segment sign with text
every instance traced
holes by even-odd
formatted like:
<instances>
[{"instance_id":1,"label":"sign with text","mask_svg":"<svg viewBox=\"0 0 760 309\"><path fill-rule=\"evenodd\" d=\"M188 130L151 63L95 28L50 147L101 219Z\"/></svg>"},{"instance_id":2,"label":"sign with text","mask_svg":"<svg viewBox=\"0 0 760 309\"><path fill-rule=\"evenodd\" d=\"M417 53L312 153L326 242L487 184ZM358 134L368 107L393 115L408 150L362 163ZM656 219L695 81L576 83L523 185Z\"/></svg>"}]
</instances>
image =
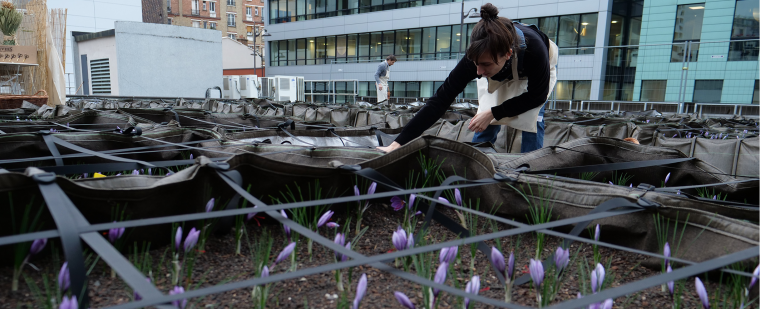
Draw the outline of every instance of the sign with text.
<instances>
[{"instance_id":1,"label":"sign with text","mask_svg":"<svg viewBox=\"0 0 760 309\"><path fill-rule=\"evenodd\" d=\"M37 65L37 46L20 46L4 45L0 45L0 64L9 64L32 65Z\"/></svg>"}]
</instances>

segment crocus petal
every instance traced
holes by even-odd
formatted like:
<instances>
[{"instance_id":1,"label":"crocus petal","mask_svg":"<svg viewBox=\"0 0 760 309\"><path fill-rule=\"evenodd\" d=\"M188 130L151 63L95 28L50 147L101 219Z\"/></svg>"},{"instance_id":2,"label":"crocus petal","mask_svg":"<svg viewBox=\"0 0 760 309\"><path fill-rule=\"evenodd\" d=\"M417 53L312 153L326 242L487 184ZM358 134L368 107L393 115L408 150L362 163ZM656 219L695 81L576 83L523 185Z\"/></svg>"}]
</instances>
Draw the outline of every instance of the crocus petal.
<instances>
[{"instance_id":1,"label":"crocus petal","mask_svg":"<svg viewBox=\"0 0 760 309\"><path fill-rule=\"evenodd\" d=\"M277 264L281 262L289 256L293 251L296 245L296 242L292 242L282 250L276 259L274 263L275 264Z\"/></svg>"},{"instance_id":2,"label":"crocus petal","mask_svg":"<svg viewBox=\"0 0 760 309\"><path fill-rule=\"evenodd\" d=\"M665 178L664 182L666 185L671 175L671 173L668 173Z\"/></svg>"},{"instance_id":3,"label":"crocus petal","mask_svg":"<svg viewBox=\"0 0 760 309\"><path fill-rule=\"evenodd\" d=\"M393 196L391 199L391 207L395 210L393 211L398 211L402 209L403 208L405 203L404 200L397 196Z\"/></svg>"},{"instance_id":4,"label":"crocus petal","mask_svg":"<svg viewBox=\"0 0 760 309\"><path fill-rule=\"evenodd\" d=\"M193 227L189 232L185 239L184 244L184 252L189 252L197 243L200 235L200 231Z\"/></svg>"},{"instance_id":5,"label":"crocus petal","mask_svg":"<svg viewBox=\"0 0 760 309\"><path fill-rule=\"evenodd\" d=\"M442 248L439 255L439 263L443 263L446 262L446 256L447 258L449 248L447 247L443 248Z\"/></svg>"},{"instance_id":6,"label":"crocus petal","mask_svg":"<svg viewBox=\"0 0 760 309\"><path fill-rule=\"evenodd\" d=\"M448 203L450 203L447 199L443 197L440 197L438 198L439 202L450 204ZM447 204L446 206L448 206Z\"/></svg>"},{"instance_id":7,"label":"crocus petal","mask_svg":"<svg viewBox=\"0 0 760 309\"><path fill-rule=\"evenodd\" d=\"M598 263L594 271L596 273L598 282L598 290L601 290L604 283L605 274L605 270L602 264L600 263Z\"/></svg>"},{"instance_id":8,"label":"crocus petal","mask_svg":"<svg viewBox=\"0 0 760 309\"><path fill-rule=\"evenodd\" d=\"M595 232L594 237L595 241L599 241L600 233L600 228L598 223L595 228Z\"/></svg>"},{"instance_id":9,"label":"crocus petal","mask_svg":"<svg viewBox=\"0 0 760 309\"><path fill-rule=\"evenodd\" d=\"M541 262L533 259L531 259L529 266L530 275L532 280L533 280L536 290L539 290L539 288L542 282L544 277L544 273L543 266Z\"/></svg>"},{"instance_id":10,"label":"crocus petal","mask_svg":"<svg viewBox=\"0 0 760 309\"><path fill-rule=\"evenodd\" d=\"M355 196L357 196L361 195L360 192L360 191L357 185L355 185L354 188L354 192Z\"/></svg>"},{"instance_id":11,"label":"crocus petal","mask_svg":"<svg viewBox=\"0 0 760 309\"><path fill-rule=\"evenodd\" d=\"M455 259L457 255L458 251L458 247L456 246L451 246L447 252L447 256L445 258L445 262L448 263L452 263Z\"/></svg>"},{"instance_id":12,"label":"crocus petal","mask_svg":"<svg viewBox=\"0 0 760 309\"><path fill-rule=\"evenodd\" d=\"M663 250L663 255L666 257L664 261L667 266L669 263L669 259L667 259L671 256L671 252L670 247L668 242L665 243Z\"/></svg>"},{"instance_id":13,"label":"crocus petal","mask_svg":"<svg viewBox=\"0 0 760 309\"><path fill-rule=\"evenodd\" d=\"M444 262L440 264L438 268L434 277L434 282L440 284L444 284L446 280L446 278L448 267L449 264ZM440 291L439 289L435 288L433 290L433 294L436 298L437 297Z\"/></svg>"},{"instance_id":14,"label":"crocus petal","mask_svg":"<svg viewBox=\"0 0 760 309\"><path fill-rule=\"evenodd\" d=\"M751 279L748 289L752 289L752 288L757 282L760 275L760 265L758 265L755 269L752 274L753 276Z\"/></svg>"},{"instance_id":15,"label":"crocus petal","mask_svg":"<svg viewBox=\"0 0 760 309\"><path fill-rule=\"evenodd\" d=\"M341 255L341 259L339 259L343 262L348 260L348 255ZM347 250L351 250L351 241L348 241L345 246L345 247Z\"/></svg>"},{"instance_id":16,"label":"crocus petal","mask_svg":"<svg viewBox=\"0 0 760 309\"><path fill-rule=\"evenodd\" d=\"M392 242L395 248L399 251L406 249L407 241L407 236L406 231L402 229L399 226L399 229L393 233L392 238Z\"/></svg>"},{"instance_id":17,"label":"crocus petal","mask_svg":"<svg viewBox=\"0 0 760 309\"><path fill-rule=\"evenodd\" d=\"M596 293L597 291L598 280L596 271L592 271L591 274L591 288L593 293Z\"/></svg>"},{"instance_id":18,"label":"crocus petal","mask_svg":"<svg viewBox=\"0 0 760 309\"><path fill-rule=\"evenodd\" d=\"M456 189L454 190L455 200L458 206L462 206L462 200L461 193L459 189Z\"/></svg>"},{"instance_id":19,"label":"crocus petal","mask_svg":"<svg viewBox=\"0 0 760 309\"><path fill-rule=\"evenodd\" d=\"M340 225L334 222L329 222L325 225L329 228L335 228L340 227Z\"/></svg>"},{"instance_id":20,"label":"crocus petal","mask_svg":"<svg viewBox=\"0 0 760 309\"><path fill-rule=\"evenodd\" d=\"M672 281L667 282L667 284L671 298L674 294L674 282ZM670 265L668 264L666 269L666 273L668 273L672 272L672 269Z\"/></svg>"},{"instance_id":21,"label":"crocus petal","mask_svg":"<svg viewBox=\"0 0 760 309\"><path fill-rule=\"evenodd\" d=\"M180 226L178 226L175 236L175 246L176 250L179 250L181 242L182 242L182 234L183 236L182 227Z\"/></svg>"},{"instance_id":22,"label":"crocus petal","mask_svg":"<svg viewBox=\"0 0 760 309\"><path fill-rule=\"evenodd\" d=\"M44 248L47 242L47 238L42 238L44 239L38 239L34 240L30 248L29 256L30 255L34 255L42 251Z\"/></svg>"},{"instance_id":23,"label":"crocus petal","mask_svg":"<svg viewBox=\"0 0 760 309\"><path fill-rule=\"evenodd\" d=\"M209 212L212 211L215 203L215 199L213 198L211 198L207 203L205 207L205 212Z\"/></svg>"},{"instance_id":24,"label":"crocus petal","mask_svg":"<svg viewBox=\"0 0 760 309\"><path fill-rule=\"evenodd\" d=\"M78 309L78 303L76 295L72 295L71 298L66 297L68 296L63 296L59 309Z\"/></svg>"},{"instance_id":25,"label":"crocus petal","mask_svg":"<svg viewBox=\"0 0 760 309\"><path fill-rule=\"evenodd\" d=\"M491 262L494 266L500 273L504 274L506 267L506 265L503 254L495 247L492 247L491 252L491 257L490 255Z\"/></svg>"},{"instance_id":26,"label":"crocus petal","mask_svg":"<svg viewBox=\"0 0 760 309\"><path fill-rule=\"evenodd\" d=\"M64 262L59 272L58 279L58 283L59 289L63 292L67 291L70 285L70 274L67 265L68 262Z\"/></svg>"},{"instance_id":27,"label":"crocus petal","mask_svg":"<svg viewBox=\"0 0 760 309\"><path fill-rule=\"evenodd\" d=\"M511 279L514 273L514 269L515 259L513 251L511 251L509 256L507 264L507 276Z\"/></svg>"},{"instance_id":28,"label":"crocus petal","mask_svg":"<svg viewBox=\"0 0 760 309\"><path fill-rule=\"evenodd\" d=\"M334 213L333 211L329 211L329 210L323 214L319 219L317 225L317 227L321 227L322 226L329 221L329 220Z\"/></svg>"},{"instance_id":29,"label":"crocus petal","mask_svg":"<svg viewBox=\"0 0 760 309\"><path fill-rule=\"evenodd\" d=\"M480 283L479 276L473 276L471 280L466 285L465 292L471 294L477 295L479 291L480 287ZM469 306L469 302L470 302L469 298L465 298L464 301L464 308L467 309Z\"/></svg>"},{"instance_id":30,"label":"crocus petal","mask_svg":"<svg viewBox=\"0 0 760 309\"><path fill-rule=\"evenodd\" d=\"M411 194L409 200L408 207L411 211L413 208L416 197L416 195L415 194Z\"/></svg>"},{"instance_id":31,"label":"crocus petal","mask_svg":"<svg viewBox=\"0 0 760 309\"><path fill-rule=\"evenodd\" d=\"M703 308L708 309L710 308L709 300L707 292L701 280L697 277L695 279L695 285L697 293L702 303L703 307Z\"/></svg>"},{"instance_id":32,"label":"crocus petal","mask_svg":"<svg viewBox=\"0 0 760 309\"><path fill-rule=\"evenodd\" d=\"M364 296L366 292L367 286L367 278L366 274L362 274L362 275L357 285L355 298L353 302L353 309L357 309L359 308L359 304Z\"/></svg>"},{"instance_id":33,"label":"crocus petal","mask_svg":"<svg viewBox=\"0 0 760 309\"><path fill-rule=\"evenodd\" d=\"M416 309L415 306L405 294L395 290L394 295L398 302L403 306L409 309Z\"/></svg>"},{"instance_id":34,"label":"crocus petal","mask_svg":"<svg viewBox=\"0 0 760 309\"><path fill-rule=\"evenodd\" d=\"M414 241L414 237L413 233L409 233L408 237L407 244L406 248L411 249L409 248L413 248L415 243Z\"/></svg>"},{"instance_id":35,"label":"crocus petal","mask_svg":"<svg viewBox=\"0 0 760 309\"><path fill-rule=\"evenodd\" d=\"M139 175L139 171L137 170L133 170L132 175Z\"/></svg>"},{"instance_id":36,"label":"crocus petal","mask_svg":"<svg viewBox=\"0 0 760 309\"><path fill-rule=\"evenodd\" d=\"M562 247L558 247L555 253L554 259L555 265L558 270L559 271L563 270L569 263L569 249L565 251Z\"/></svg>"},{"instance_id":37,"label":"crocus petal","mask_svg":"<svg viewBox=\"0 0 760 309\"><path fill-rule=\"evenodd\" d=\"M371 195L374 194L376 190L377 184L376 182L372 182L368 189L367 194L367 195Z\"/></svg>"},{"instance_id":38,"label":"crocus petal","mask_svg":"<svg viewBox=\"0 0 760 309\"><path fill-rule=\"evenodd\" d=\"M178 299L180 300L176 300L172 301L172 305L173 305L178 308L183 309L184 309L187 303L187 299ZM180 286L175 286L174 289L169 292L170 295L175 295L184 293L184 288Z\"/></svg>"},{"instance_id":39,"label":"crocus petal","mask_svg":"<svg viewBox=\"0 0 760 309\"><path fill-rule=\"evenodd\" d=\"M263 278L265 278L269 276L269 270L268 266L264 266L262 269L260 277Z\"/></svg>"},{"instance_id":40,"label":"crocus petal","mask_svg":"<svg viewBox=\"0 0 760 309\"><path fill-rule=\"evenodd\" d=\"M601 309L612 309L613 304L613 300L611 299L607 299L598 307Z\"/></svg>"}]
</instances>

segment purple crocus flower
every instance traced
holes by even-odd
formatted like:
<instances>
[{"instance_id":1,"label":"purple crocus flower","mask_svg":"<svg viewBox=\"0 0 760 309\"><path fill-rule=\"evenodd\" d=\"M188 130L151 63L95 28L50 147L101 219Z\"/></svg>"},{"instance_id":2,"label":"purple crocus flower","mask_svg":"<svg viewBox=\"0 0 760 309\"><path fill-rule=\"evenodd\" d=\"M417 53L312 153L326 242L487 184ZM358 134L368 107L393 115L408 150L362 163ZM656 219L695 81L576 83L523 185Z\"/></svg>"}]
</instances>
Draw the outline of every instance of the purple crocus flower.
<instances>
[{"instance_id":1,"label":"purple crocus flower","mask_svg":"<svg viewBox=\"0 0 760 309\"><path fill-rule=\"evenodd\" d=\"M647 118L646 123L650 123L650 120L648 119Z\"/></svg>"},{"instance_id":2,"label":"purple crocus flower","mask_svg":"<svg viewBox=\"0 0 760 309\"><path fill-rule=\"evenodd\" d=\"M187 299L179 299L181 300L176 300L172 301L172 305L178 308L183 309L186 307L187 303ZM181 294L185 292L183 287L179 286L175 286L169 293L170 295L174 295Z\"/></svg>"},{"instance_id":3,"label":"purple crocus flower","mask_svg":"<svg viewBox=\"0 0 760 309\"><path fill-rule=\"evenodd\" d=\"M205 212L211 212L213 210L215 202L215 198L211 198L207 203L205 207Z\"/></svg>"},{"instance_id":4,"label":"purple crocus flower","mask_svg":"<svg viewBox=\"0 0 760 309\"><path fill-rule=\"evenodd\" d=\"M189 157L190 160L193 160L194 158L192 152Z\"/></svg>"},{"instance_id":5,"label":"purple crocus flower","mask_svg":"<svg viewBox=\"0 0 760 309\"><path fill-rule=\"evenodd\" d=\"M607 299L597 308L604 309L612 309L613 304L613 300L611 299Z\"/></svg>"},{"instance_id":6,"label":"purple crocus flower","mask_svg":"<svg viewBox=\"0 0 760 309\"><path fill-rule=\"evenodd\" d=\"M408 236L407 244L406 248L409 249L409 248L413 248L415 244L414 239L414 237L413 233L410 232Z\"/></svg>"},{"instance_id":7,"label":"purple crocus flower","mask_svg":"<svg viewBox=\"0 0 760 309\"><path fill-rule=\"evenodd\" d=\"M44 239L38 239L34 240L30 248L29 254L30 256L35 255L43 250L47 242L47 238L42 238Z\"/></svg>"},{"instance_id":8,"label":"purple crocus flower","mask_svg":"<svg viewBox=\"0 0 760 309\"><path fill-rule=\"evenodd\" d=\"M248 221L255 217L255 215L258 213L256 212L251 212L246 215L246 219L244 220ZM254 206L253 209L257 208L259 206Z\"/></svg>"},{"instance_id":9,"label":"purple crocus flower","mask_svg":"<svg viewBox=\"0 0 760 309\"><path fill-rule=\"evenodd\" d=\"M755 269L752 274L753 276L751 279L748 289L752 289L752 287L756 284L758 280L758 276L760 276L760 265L758 265Z\"/></svg>"},{"instance_id":10,"label":"purple crocus flower","mask_svg":"<svg viewBox=\"0 0 760 309\"><path fill-rule=\"evenodd\" d=\"M407 236L406 231L399 226L397 230L393 232L392 238L392 242L394 246L398 251L405 250L406 248L407 243L408 239Z\"/></svg>"},{"instance_id":11,"label":"purple crocus flower","mask_svg":"<svg viewBox=\"0 0 760 309\"><path fill-rule=\"evenodd\" d=\"M273 266L281 262L289 256L293 251L296 245L296 242L292 242L282 250L276 259L273 265Z\"/></svg>"},{"instance_id":12,"label":"purple crocus flower","mask_svg":"<svg viewBox=\"0 0 760 309\"><path fill-rule=\"evenodd\" d=\"M605 270L601 263L598 263L595 269L592 271L591 276L591 284L592 292L595 293L598 291L601 291L602 286L603 286L605 274Z\"/></svg>"},{"instance_id":13,"label":"purple crocus flower","mask_svg":"<svg viewBox=\"0 0 760 309\"><path fill-rule=\"evenodd\" d=\"M558 272L563 270L569 263L569 249L566 250L561 247L558 247L555 253L554 258L555 265L558 271Z\"/></svg>"},{"instance_id":14,"label":"purple crocus flower","mask_svg":"<svg viewBox=\"0 0 760 309\"><path fill-rule=\"evenodd\" d=\"M536 291L539 291L540 286L543 281L544 277L544 271L543 266L540 260L536 261L538 260L531 259L529 266L529 270L532 281L533 280Z\"/></svg>"},{"instance_id":15,"label":"purple crocus flower","mask_svg":"<svg viewBox=\"0 0 760 309\"><path fill-rule=\"evenodd\" d=\"M140 296L137 292L133 292L133 296L135 301L143 300L142 299L141 294ZM151 283L151 279L148 277L146 277L146 279L149 284Z\"/></svg>"},{"instance_id":16,"label":"purple crocus flower","mask_svg":"<svg viewBox=\"0 0 760 309\"><path fill-rule=\"evenodd\" d=\"M372 182L369 187L367 193L367 195L371 195L375 193L377 187L377 183L376 182Z\"/></svg>"},{"instance_id":17,"label":"purple crocus flower","mask_svg":"<svg viewBox=\"0 0 760 309\"><path fill-rule=\"evenodd\" d=\"M480 283L479 276L473 276L470 281L466 284L465 292L471 294L478 295L480 288ZM470 302L469 298L465 298L464 303L464 308L467 309L469 306L469 302Z\"/></svg>"},{"instance_id":18,"label":"purple crocus flower","mask_svg":"<svg viewBox=\"0 0 760 309\"><path fill-rule=\"evenodd\" d=\"M416 196L415 194L411 194L409 200L408 206L409 210L412 210L415 202Z\"/></svg>"},{"instance_id":19,"label":"purple crocus flower","mask_svg":"<svg viewBox=\"0 0 760 309\"><path fill-rule=\"evenodd\" d=\"M285 232L288 239L289 241L291 238L291 230L287 225L283 224L283 227ZM284 210L280 210L280 214L285 218L289 218L288 217Z\"/></svg>"},{"instance_id":20,"label":"purple crocus flower","mask_svg":"<svg viewBox=\"0 0 760 309\"><path fill-rule=\"evenodd\" d=\"M456 189L454 190L455 200L458 206L462 206L462 200L461 193L459 189Z\"/></svg>"},{"instance_id":21,"label":"purple crocus flower","mask_svg":"<svg viewBox=\"0 0 760 309\"><path fill-rule=\"evenodd\" d=\"M112 244L116 242L117 240L121 238L125 230L124 226L119 228L115 228L109 229L108 235L109 239ZM115 220L114 223L116 222Z\"/></svg>"},{"instance_id":22,"label":"purple crocus flower","mask_svg":"<svg viewBox=\"0 0 760 309\"><path fill-rule=\"evenodd\" d=\"M453 247L442 248L439 255L439 262L442 263L451 263L455 259L458 252L458 247L456 246L451 246Z\"/></svg>"},{"instance_id":23,"label":"purple crocus flower","mask_svg":"<svg viewBox=\"0 0 760 309\"><path fill-rule=\"evenodd\" d=\"M614 183L610 181L608 181L609 184L614 185Z\"/></svg>"},{"instance_id":24,"label":"purple crocus flower","mask_svg":"<svg viewBox=\"0 0 760 309\"><path fill-rule=\"evenodd\" d=\"M138 170L134 169L136 170L133 170L132 175L139 175L140 174Z\"/></svg>"},{"instance_id":25,"label":"purple crocus flower","mask_svg":"<svg viewBox=\"0 0 760 309\"><path fill-rule=\"evenodd\" d=\"M179 226L178 227L175 234L175 248L178 252L182 241L182 234L183 236L182 228L183 227Z\"/></svg>"},{"instance_id":26,"label":"purple crocus flower","mask_svg":"<svg viewBox=\"0 0 760 309\"><path fill-rule=\"evenodd\" d=\"M357 196L361 195L360 192L360 191L357 185L355 185L354 188L354 192L355 196Z\"/></svg>"},{"instance_id":27,"label":"purple crocus flower","mask_svg":"<svg viewBox=\"0 0 760 309\"><path fill-rule=\"evenodd\" d=\"M697 293L702 303L704 309L710 309L710 305L708 295L706 290L701 280L697 277L695 277L695 285Z\"/></svg>"},{"instance_id":28,"label":"purple crocus flower","mask_svg":"<svg viewBox=\"0 0 760 309\"><path fill-rule=\"evenodd\" d=\"M193 227L189 232L184 241L184 252L189 252L197 243L199 239L200 233L200 231Z\"/></svg>"},{"instance_id":29,"label":"purple crocus flower","mask_svg":"<svg viewBox=\"0 0 760 309\"><path fill-rule=\"evenodd\" d=\"M395 210L393 211L398 211L402 209L404 207L405 201L399 197L397 196L393 196L391 199L391 207Z\"/></svg>"},{"instance_id":30,"label":"purple crocus flower","mask_svg":"<svg viewBox=\"0 0 760 309\"><path fill-rule=\"evenodd\" d=\"M444 284L446 280L446 277L449 264L445 262L440 264L438 268L434 277L434 282L440 284ZM434 297L437 297L440 291L439 289L435 288L434 287L433 292Z\"/></svg>"},{"instance_id":31,"label":"purple crocus flower","mask_svg":"<svg viewBox=\"0 0 760 309\"><path fill-rule=\"evenodd\" d=\"M494 266L500 273L505 274L506 266L505 260L503 255L496 247L492 247L491 252L490 258L491 262Z\"/></svg>"},{"instance_id":32,"label":"purple crocus flower","mask_svg":"<svg viewBox=\"0 0 760 309\"><path fill-rule=\"evenodd\" d=\"M64 292L68 290L70 286L70 273L67 266L69 262L64 262L59 272L58 279L58 285L61 292Z\"/></svg>"},{"instance_id":33,"label":"purple crocus flower","mask_svg":"<svg viewBox=\"0 0 760 309\"><path fill-rule=\"evenodd\" d=\"M330 222L326 223L326 225L328 228L335 228L340 227L340 225L334 222Z\"/></svg>"},{"instance_id":34,"label":"purple crocus flower","mask_svg":"<svg viewBox=\"0 0 760 309\"><path fill-rule=\"evenodd\" d=\"M322 226L329 221L329 220L334 213L333 211L329 211L329 210L323 214L319 219L317 225L318 228Z\"/></svg>"},{"instance_id":35,"label":"purple crocus flower","mask_svg":"<svg viewBox=\"0 0 760 309\"><path fill-rule=\"evenodd\" d=\"M269 270L268 266L264 266L262 269L260 276L261 278L265 278L269 276Z\"/></svg>"},{"instance_id":36,"label":"purple crocus flower","mask_svg":"<svg viewBox=\"0 0 760 309\"><path fill-rule=\"evenodd\" d=\"M341 245L339 246L344 246L345 244L345 238L344 234L340 233L337 233L335 238L334 241L335 243ZM343 261L345 256L342 254L336 251L335 253L336 257L337 260L342 261Z\"/></svg>"},{"instance_id":37,"label":"purple crocus flower","mask_svg":"<svg viewBox=\"0 0 760 309\"><path fill-rule=\"evenodd\" d=\"M416 309L415 305L411 302L409 298L403 293L395 290L394 295L398 302L403 306L409 309Z\"/></svg>"},{"instance_id":38,"label":"purple crocus flower","mask_svg":"<svg viewBox=\"0 0 760 309\"><path fill-rule=\"evenodd\" d=\"M364 296L366 292L367 286L367 278L366 274L362 274L362 275L357 285L355 298L353 301L353 305L352 309L357 309L359 308L359 304Z\"/></svg>"},{"instance_id":39,"label":"purple crocus flower","mask_svg":"<svg viewBox=\"0 0 760 309\"><path fill-rule=\"evenodd\" d=\"M597 241L599 241L600 235L600 227L598 223L595 228L594 240Z\"/></svg>"},{"instance_id":40,"label":"purple crocus flower","mask_svg":"<svg viewBox=\"0 0 760 309\"><path fill-rule=\"evenodd\" d=\"M348 255L341 255L341 257L340 261L343 262L348 260ZM345 247L347 250L351 250L351 243L352 242L348 241L345 246Z\"/></svg>"},{"instance_id":41,"label":"purple crocus flower","mask_svg":"<svg viewBox=\"0 0 760 309\"><path fill-rule=\"evenodd\" d=\"M673 297L674 293L674 282L672 281L670 281L666 283L671 297ZM672 271L672 269L670 265L668 264L666 269L666 273L671 273Z\"/></svg>"},{"instance_id":42,"label":"purple crocus flower","mask_svg":"<svg viewBox=\"0 0 760 309\"><path fill-rule=\"evenodd\" d=\"M78 309L78 303L76 295L72 295L70 299L68 296L63 296L62 300L59 306L59 309Z\"/></svg>"},{"instance_id":43,"label":"purple crocus flower","mask_svg":"<svg viewBox=\"0 0 760 309\"><path fill-rule=\"evenodd\" d=\"M663 254L666 258L665 257L664 263L667 265L669 265L669 259L671 256L671 252L670 247L668 242L666 242L663 249Z\"/></svg>"},{"instance_id":44,"label":"purple crocus flower","mask_svg":"<svg viewBox=\"0 0 760 309\"><path fill-rule=\"evenodd\" d=\"M514 268L515 260L513 251L509 253L511 254L510 255L508 259L507 266L506 272L507 270L507 277L511 280L512 277L514 273Z\"/></svg>"},{"instance_id":45,"label":"purple crocus flower","mask_svg":"<svg viewBox=\"0 0 760 309\"><path fill-rule=\"evenodd\" d=\"M668 173L665 178L664 183L664 184L668 184L667 183L670 177L671 173Z\"/></svg>"},{"instance_id":46,"label":"purple crocus flower","mask_svg":"<svg viewBox=\"0 0 760 309\"><path fill-rule=\"evenodd\" d=\"M442 197L438 197L439 202L450 204L450 203L446 198ZM447 204L446 206L448 206Z\"/></svg>"}]
</instances>

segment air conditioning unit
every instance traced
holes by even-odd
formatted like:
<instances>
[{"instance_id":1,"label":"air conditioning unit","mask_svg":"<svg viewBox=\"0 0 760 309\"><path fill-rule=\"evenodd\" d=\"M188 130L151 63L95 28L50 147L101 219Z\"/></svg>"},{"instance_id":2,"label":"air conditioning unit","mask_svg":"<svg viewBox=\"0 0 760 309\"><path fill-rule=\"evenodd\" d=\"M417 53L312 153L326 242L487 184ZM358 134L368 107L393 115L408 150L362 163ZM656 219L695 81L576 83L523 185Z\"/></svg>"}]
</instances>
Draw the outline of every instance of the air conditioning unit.
<instances>
[{"instance_id":1,"label":"air conditioning unit","mask_svg":"<svg viewBox=\"0 0 760 309\"><path fill-rule=\"evenodd\" d=\"M305 100L305 86L304 77L297 77L296 81L297 83L297 101L304 102Z\"/></svg>"},{"instance_id":2,"label":"air conditioning unit","mask_svg":"<svg viewBox=\"0 0 760 309\"><path fill-rule=\"evenodd\" d=\"M240 96L243 98L259 98L259 89L258 84L259 86L258 77L255 75L240 75L238 85L240 85Z\"/></svg>"},{"instance_id":3,"label":"air conditioning unit","mask_svg":"<svg viewBox=\"0 0 760 309\"><path fill-rule=\"evenodd\" d=\"M305 97L304 92L304 77L288 76L274 76L274 80L276 84L276 92L274 97L276 101L287 101L289 102L304 101Z\"/></svg>"},{"instance_id":4,"label":"air conditioning unit","mask_svg":"<svg viewBox=\"0 0 760 309\"><path fill-rule=\"evenodd\" d=\"M270 77L260 77L258 79L261 86L261 90L260 95L261 98L274 98L274 94L276 93L276 87L274 82L274 78Z\"/></svg>"},{"instance_id":5,"label":"air conditioning unit","mask_svg":"<svg viewBox=\"0 0 760 309\"><path fill-rule=\"evenodd\" d=\"M222 97L225 99L234 99L232 100L240 99L241 97L239 78L238 76L223 76L223 80Z\"/></svg>"}]
</instances>

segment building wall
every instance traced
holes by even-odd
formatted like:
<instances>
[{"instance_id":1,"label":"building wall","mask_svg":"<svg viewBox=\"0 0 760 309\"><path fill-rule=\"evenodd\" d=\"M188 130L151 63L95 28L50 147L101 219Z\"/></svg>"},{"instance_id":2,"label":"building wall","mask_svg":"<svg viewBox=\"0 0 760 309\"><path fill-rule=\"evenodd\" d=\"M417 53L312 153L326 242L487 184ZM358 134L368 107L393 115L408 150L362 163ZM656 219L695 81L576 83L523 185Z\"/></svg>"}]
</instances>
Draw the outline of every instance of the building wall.
<instances>
[{"instance_id":1,"label":"building wall","mask_svg":"<svg viewBox=\"0 0 760 309\"><path fill-rule=\"evenodd\" d=\"M683 62L670 62L671 48L675 28L677 7L684 4L705 3L704 14L700 42L718 41L722 42L700 44L698 60L689 63L683 100L689 102L693 101L695 80L724 80L720 103L752 103L755 79L759 79L758 70L758 61L728 61L728 54L734 16L736 0L659 0L657 1L645 1L641 33L641 44L664 44L666 45L649 47L650 52L639 56L634 87L634 101L640 98L642 80L668 80L665 100L677 102L680 94L678 85L682 78Z\"/></svg>"},{"instance_id":2,"label":"building wall","mask_svg":"<svg viewBox=\"0 0 760 309\"><path fill-rule=\"evenodd\" d=\"M200 28L210 28L210 22L215 22L217 30L221 31L223 37L227 37L232 33L236 34L238 41L244 44L252 46L254 44L253 39L247 36L249 26L263 27L263 22L264 0L234 0L234 5L228 5L228 0L198 0L198 13L196 15L192 8L192 0L170 0L172 9L169 15L172 25L192 27L194 21L199 21ZM235 13L235 26L228 26L227 13ZM251 21L247 20L246 15L246 7L252 7ZM210 8L212 2L215 3L215 16L212 16ZM257 17L255 8L258 8L259 13ZM256 44L261 44L260 39Z\"/></svg>"},{"instance_id":3,"label":"building wall","mask_svg":"<svg viewBox=\"0 0 760 309\"><path fill-rule=\"evenodd\" d=\"M73 94L82 82L76 79L74 73L77 68L73 55L77 54L72 47L74 43L71 33L72 31L91 32L98 32L114 28L114 21L133 21L138 22L142 21L142 5L140 0L97 0L83 1L61 0L47 0L47 4L48 8L67 8L67 20L66 24L67 38L65 66L67 94Z\"/></svg>"},{"instance_id":4,"label":"building wall","mask_svg":"<svg viewBox=\"0 0 760 309\"><path fill-rule=\"evenodd\" d=\"M73 56L78 57L86 54L88 62L99 59L109 59L111 91L112 96L120 95L118 62L116 46L116 40L114 36L110 36L76 43L79 54ZM92 71L89 64L87 62L88 74L89 94L93 95L92 80L91 75ZM81 66L76 72L81 75ZM84 94L81 89L79 94Z\"/></svg>"},{"instance_id":5,"label":"building wall","mask_svg":"<svg viewBox=\"0 0 760 309\"><path fill-rule=\"evenodd\" d=\"M116 22L116 44L118 68L119 96L158 96L203 97L207 88L221 86L222 78L222 64L221 33L215 30L173 26L169 25L123 22Z\"/></svg>"},{"instance_id":6,"label":"building wall","mask_svg":"<svg viewBox=\"0 0 760 309\"><path fill-rule=\"evenodd\" d=\"M447 3L350 15L274 24L269 24L268 14L265 19L270 36L266 41L275 41L299 38L425 27L459 24L462 10L462 3ZM607 30L605 26L609 21L610 0L584 0L580 1L552 0L533 1L523 0L483 0L464 2L464 11L475 8L489 2L497 6L502 16L514 19L586 13L598 13L598 22L596 46L604 46L607 38ZM349 79L357 79L361 81L372 81L378 63L362 64L335 64L292 66L270 66L267 70L270 75L290 75L303 76L308 80ZM598 51L592 55L559 56L558 75L560 79L579 80L592 80L591 99L597 99L600 93L604 52ZM399 61L391 68L393 81L443 81L456 64L456 60L429 60L427 61ZM479 19L466 19L465 23L475 22ZM270 55L269 43L265 54ZM572 70L562 71L567 68Z\"/></svg>"}]
</instances>

